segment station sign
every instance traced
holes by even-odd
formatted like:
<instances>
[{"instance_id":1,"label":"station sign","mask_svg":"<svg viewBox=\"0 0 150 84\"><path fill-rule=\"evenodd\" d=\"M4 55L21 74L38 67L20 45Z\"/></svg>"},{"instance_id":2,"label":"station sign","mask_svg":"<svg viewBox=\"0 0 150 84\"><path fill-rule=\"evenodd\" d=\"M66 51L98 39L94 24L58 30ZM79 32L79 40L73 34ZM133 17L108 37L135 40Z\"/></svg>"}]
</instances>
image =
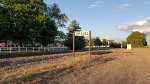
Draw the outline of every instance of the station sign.
<instances>
[{"instance_id":1,"label":"station sign","mask_svg":"<svg viewBox=\"0 0 150 84\"><path fill-rule=\"evenodd\" d=\"M91 31L76 31L74 32L73 33L73 56L75 56L75 36L89 36L89 54L91 57Z\"/></svg>"},{"instance_id":2,"label":"station sign","mask_svg":"<svg viewBox=\"0 0 150 84\"><path fill-rule=\"evenodd\" d=\"M75 36L89 36L90 35L89 31L75 31Z\"/></svg>"}]
</instances>

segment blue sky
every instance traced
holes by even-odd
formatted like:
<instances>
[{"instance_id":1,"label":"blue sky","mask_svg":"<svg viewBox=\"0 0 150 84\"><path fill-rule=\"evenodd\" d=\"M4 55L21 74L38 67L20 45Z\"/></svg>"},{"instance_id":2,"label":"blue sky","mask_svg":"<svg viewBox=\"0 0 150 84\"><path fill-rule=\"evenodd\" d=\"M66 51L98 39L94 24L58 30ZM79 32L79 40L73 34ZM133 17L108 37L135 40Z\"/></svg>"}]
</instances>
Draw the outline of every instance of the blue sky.
<instances>
[{"instance_id":1,"label":"blue sky","mask_svg":"<svg viewBox=\"0 0 150 84\"><path fill-rule=\"evenodd\" d=\"M94 37L98 36L99 37L108 37L108 39L115 39L116 41L125 40L125 39L131 32L136 30L144 32L148 34L148 38L150 35L150 10L150 0L43 0L49 5L55 3L57 3L64 14L65 13L69 18L69 22L68 20L67 26L73 20L77 20L82 28L83 31L86 31L91 30L92 32L92 36ZM66 32L65 29L60 29Z\"/></svg>"}]
</instances>

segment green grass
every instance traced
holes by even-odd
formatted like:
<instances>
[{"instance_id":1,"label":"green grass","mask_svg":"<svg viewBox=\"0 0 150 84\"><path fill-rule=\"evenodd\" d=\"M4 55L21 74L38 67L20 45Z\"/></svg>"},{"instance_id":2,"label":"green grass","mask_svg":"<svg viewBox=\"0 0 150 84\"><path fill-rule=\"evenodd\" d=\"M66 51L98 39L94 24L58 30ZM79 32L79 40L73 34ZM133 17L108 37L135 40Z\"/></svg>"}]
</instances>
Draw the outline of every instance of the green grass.
<instances>
[{"instance_id":1,"label":"green grass","mask_svg":"<svg viewBox=\"0 0 150 84\"><path fill-rule=\"evenodd\" d=\"M143 48L150 48L150 46L146 46Z\"/></svg>"}]
</instances>

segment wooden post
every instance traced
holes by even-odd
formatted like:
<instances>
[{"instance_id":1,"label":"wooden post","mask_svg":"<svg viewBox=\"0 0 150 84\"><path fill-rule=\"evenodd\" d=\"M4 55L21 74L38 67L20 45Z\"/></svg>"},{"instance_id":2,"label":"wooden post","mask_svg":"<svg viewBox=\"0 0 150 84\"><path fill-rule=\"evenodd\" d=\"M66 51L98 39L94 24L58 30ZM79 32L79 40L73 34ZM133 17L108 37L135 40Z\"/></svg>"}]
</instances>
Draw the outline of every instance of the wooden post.
<instances>
[{"instance_id":1,"label":"wooden post","mask_svg":"<svg viewBox=\"0 0 150 84\"><path fill-rule=\"evenodd\" d=\"M89 56L91 56L91 31L89 31Z\"/></svg>"},{"instance_id":2,"label":"wooden post","mask_svg":"<svg viewBox=\"0 0 150 84\"><path fill-rule=\"evenodd\" d=\"M0 54L1 52L1 46L0 48Z\"/></svg>"},{"instance_id":3,"label":"wooden post","mask_svg":"<svg viewBox=\"0 0 150 84\"><path fill-rule=\"evenodd\" d=\"M73 32L73 56L75 56L75 32Z\"/></svg>"}]
</instances>

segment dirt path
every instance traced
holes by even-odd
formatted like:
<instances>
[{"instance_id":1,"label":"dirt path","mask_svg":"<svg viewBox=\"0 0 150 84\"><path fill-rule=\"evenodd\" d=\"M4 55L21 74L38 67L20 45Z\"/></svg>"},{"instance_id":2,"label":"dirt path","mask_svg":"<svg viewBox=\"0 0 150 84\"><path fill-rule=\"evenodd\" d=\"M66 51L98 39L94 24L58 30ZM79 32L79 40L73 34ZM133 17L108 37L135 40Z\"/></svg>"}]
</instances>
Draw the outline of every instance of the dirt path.
<instances>
[{"instance_id":1,"label":"dirt path","mask_svg":"<svg viewBox=\"0 0 150 84\"><path fill-rule=\"evenodd\" d=\"M117 57L117 59L107 62L108 63L97 64L91 67L84 70L74 71L73 73L65 75L65 76L59 78L53 82L49 81L49 83L53 83L70 84L149 84L150 82L150 54L149 50L143 49L135 49L134 51L128 52L118 53L118 55L114 54L109 54L113 56L113 55Z\"/></svg>"}]
</instances>

